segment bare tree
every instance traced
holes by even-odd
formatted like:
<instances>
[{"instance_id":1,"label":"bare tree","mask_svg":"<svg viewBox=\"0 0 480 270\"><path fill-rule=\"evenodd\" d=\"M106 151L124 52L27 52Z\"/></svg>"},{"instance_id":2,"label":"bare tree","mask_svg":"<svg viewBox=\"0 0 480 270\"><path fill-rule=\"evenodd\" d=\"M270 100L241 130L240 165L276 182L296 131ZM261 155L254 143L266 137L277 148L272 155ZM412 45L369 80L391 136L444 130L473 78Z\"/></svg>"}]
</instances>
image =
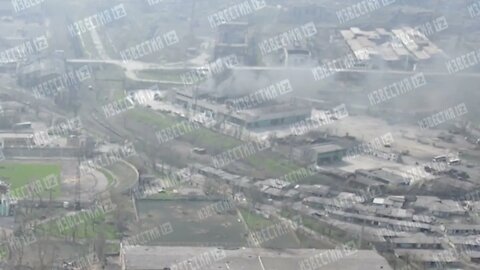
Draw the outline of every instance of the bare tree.
<instances>
[{"instance_id":1,"label":"bare tree","mask_svg":"<svg viewBox=\"0 0 480 270\"><path fill-rule=\"evenodd\" d=\"M21 268L24 257L24 245L22 244L20 244L18 250L15 250L15 257L16 259L14 265L15 263L15 269L20 269L20 266ZM13 249L14 248L10 247L10 253L13 254L14 254Z\"/></svg>"},{"instance_id":2,"label":"bare tree","mask_svg":"<svg viewBox=\"0 0 480 270\"><path fill-rule=\"evenodd\" d=\"M88 222L84 222L84 236L87 237L88 229ZM94 232L94 228L93 226L95 225L92 225L92 229ZM94 219L92 222L93 223L95 223Z\"/></svg>"},{"instance_id":3,"label":"bare tree","mask_svg":"<svg viewBox=\"0 0 480 270\"><path fill-rule=\"evenodd\" d=\"M151 165L152 166L152 170L154 171L156 167L157 155L158 151L158 147L154 146L152 147L150 147L146 148L148 157Z\"/></svg>"},{"instance_id":4,"label":"bare tree","mask_svg":"<svg viewBox=\"0 0 480 270\"><path fill-rule=\"evenodd\" d=\"M74 226L71 230L72 242L75 243L76 243L76 235L78 226Z\"/></svg>"},{"instance_id":5,"label":"bare tree","mask_svg":"<svg viewBox=\"0 0 480 270\"><path fill-rule=\"evenodd\" d=\"M119 207L119 206L121 202L122 198L120 198L121 195L116 193L112 193L112 202L117 206L114 211L114 214L115 226L118 232L119 232L123 235L128 229L127 225L128 217L128 213L123 207Z\"/></svg>"},{"instance_id":6,"label":"bare tree","mask_svg":"<svg viewBox=\"0 0 480 270\"><path fill-rule=\"evenodd\" d=\"M105 252L106 240L105 236L103 232L99 232L96 237L94 243L94 250L95 254L100 262L102 263L102 266L104 266L105 258Z\"/></svg>"},{"instance_id":7,"label":"bare tree","mask_svg":"<svg viewBox=\"0 0 480 270\"><path fill-rule=\"evenodd\" d=\"M1 248L0 255L2 259L10 259L11 252L10 254L8 247L8 245L6 243L1 246ZM5 230L2 230L2 241L7 241L7 235Z\"/></svg>"},{"instance_id":8,"label":"bare tree","mask_svg":"<svg viewBox=\"0 0 480 270\"><path fill-rule=\"evenodd\" d=\"M49 241L43 241L43 239L40 243L39 241L37 247L38 252L39 268L42 270L46 269L46 263L45 261L47 253L45 249L45 247L46 247L50 246L48 242Z\"/></svg>"},{"instance_id":9,"label":"bare tree","mask_svg":"<svg viewBox=\"0 0 480 270\"><path fill-rule=\"evenodd\" d=\"M35 197L35 195L38 197L40 205L41 203L42 205L43 199L42 201L42 197L37 188L34 187L30 188L30 189L34 195L34 196L31 197Z\"/></svg>"},{"instance_id":10,"label":"bare tree","mask_svg":"<svg viewBox=\"0 0 480 270\"><path fill-rule=\"evenodd\" d=\"M204 182L203 190L206 195L216 194L217 192L217 187L216 183L212 180L210 179L206 179L205 184Z\"/></svg>"}]
</instances>

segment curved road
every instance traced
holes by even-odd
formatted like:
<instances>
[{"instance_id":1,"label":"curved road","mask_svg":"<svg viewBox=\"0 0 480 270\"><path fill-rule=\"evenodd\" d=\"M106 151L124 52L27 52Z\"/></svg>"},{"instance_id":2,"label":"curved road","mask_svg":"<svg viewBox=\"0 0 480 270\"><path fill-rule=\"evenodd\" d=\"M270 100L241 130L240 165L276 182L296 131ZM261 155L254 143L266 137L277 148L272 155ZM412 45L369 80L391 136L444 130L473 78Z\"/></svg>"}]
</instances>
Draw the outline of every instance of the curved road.
<instances>
[{"instance_id":1,"label":"curved road","mask_svg":"<svg viewBox=\"0 0 480 270\"><path fill-rule=\"evenodd\" d=\"M166 84L179 85L184 85L184 83L177 81L157 80L141 78L136 74L136 71L147 70L177 70L194 69L202 66L162 65L137 61L132 61L124 62L120 60L114 60L110 59L106 60L88 59L70 59L66 61L69 63L88 64L112 64L123 68L125 72L126 77L132 80L137 81ZM393 70L383 70L349 69L341 69L333 71L333 74L338 73L374 74L395 75L413 75L421 72L426 76L442 77L449 76L457 78L480 78L480 73L468 72L462 72L451 74L447 72L435 71L415 71ZM255 66L237 66L232 68L232 70L255 71L299 71L312 72L315 67L289 67L279 66L275 67Z\"/></svg>"}]
</instances>

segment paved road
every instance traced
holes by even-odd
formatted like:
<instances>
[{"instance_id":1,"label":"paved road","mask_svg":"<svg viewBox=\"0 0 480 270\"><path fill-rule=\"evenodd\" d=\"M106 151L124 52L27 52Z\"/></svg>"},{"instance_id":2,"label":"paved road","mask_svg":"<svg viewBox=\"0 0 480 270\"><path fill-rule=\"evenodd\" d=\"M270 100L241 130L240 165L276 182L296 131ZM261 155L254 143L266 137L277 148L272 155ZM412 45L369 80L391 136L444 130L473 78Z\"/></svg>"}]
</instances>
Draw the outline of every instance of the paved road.
<instances>
[{"instance_id":1,"label":"paved road","mask_svg":"<svg viewBox=\"0 0 480 270\"><path fill-rule=\"evenodd\" d=\"M70 59L66 62L73 63L81 63L85 64L92 63L98 63L113 64L122 67L125 71L126 76L130 79L136 81L177 85L183 85L183 83L178 81L157 80L141 78L137 76L137 71L146 70L181 70L198 68L201 66L185 66L177 65L173 66L169 65L162 65L137 61L130 61L126 63L119 60L77 59ZM407 76L416 74L420 72L429 77L446 77L446 76L454 78L480 78L480 73L468 72L461 72L453 74L449 74L448 72L436 71L414 71L392 70L375 70L353 69L340 69L333 72L335 74L359 74L402 75ZM232 70L245 71L279 71L292 72L296 71L301 72L312 73L312 77L314 67L291 67L279 66L275 67L253 66L237 66L232 68Z\"/></svg>"}]
</instances>

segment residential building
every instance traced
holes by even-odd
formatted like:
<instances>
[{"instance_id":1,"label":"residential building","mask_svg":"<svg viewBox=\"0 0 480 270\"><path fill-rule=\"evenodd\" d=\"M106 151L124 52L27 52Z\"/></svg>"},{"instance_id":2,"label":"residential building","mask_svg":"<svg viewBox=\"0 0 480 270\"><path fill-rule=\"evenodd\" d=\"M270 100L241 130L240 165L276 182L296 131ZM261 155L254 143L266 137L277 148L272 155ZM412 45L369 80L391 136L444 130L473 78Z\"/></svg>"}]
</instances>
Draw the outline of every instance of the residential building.
<instances>
[{"instance_id":1,"label":"residential building","mask_svg":"<svg viewBox=\"0 0 480 270\"><path fill-rule=\"evenodd\" d=\"M392 171L391 171L381 168L377 169L375 169L369 170L359 169L354 172L359 176L365 177L370 179L381 183L385 185L398 186L404 186L409 184L410 180L405 178L402 176Z\"/></svg>"},{"instance_id":2,"label":"residential building","mask_svg":"<svg viewBox=\"0 0 480 270\"><path fill-rule=\"evenodd\" d=\"M312 151L315 153L316 163L316 164L321 165L327 163L332 163L341 161L343 157L346 153L346 149L338 145L334 144L319 144L321 145L316 145L312 147Z\"/></svg>"},{"instance_id":3,"label":"residential building","mask_svg":"<svg viewBox=\"0 0 480 270\"><path fill-rule=\"evenodd\" d=\"M412 207L418 211L426 211L431 214L437 217L444 218L448 218L454 216L465 216L467 213L466 209L462 206L459 202L451 200L442 200L437 197L429 196L417 196L415 201L411 203L411 207Z\"/></svg>"},{"instance_id":4,"label":"residential building","mask_svg":"<svg viewBox=\"0 0 480 270\"><path fill-rule=\"evenodd\" d=\"M437 236L431 236L420 233L416 233L408 237L392 238L390 241L394 249L433 249L431 250L443 249L442 243L442 239Z\"/></svg>"}]
</instances>

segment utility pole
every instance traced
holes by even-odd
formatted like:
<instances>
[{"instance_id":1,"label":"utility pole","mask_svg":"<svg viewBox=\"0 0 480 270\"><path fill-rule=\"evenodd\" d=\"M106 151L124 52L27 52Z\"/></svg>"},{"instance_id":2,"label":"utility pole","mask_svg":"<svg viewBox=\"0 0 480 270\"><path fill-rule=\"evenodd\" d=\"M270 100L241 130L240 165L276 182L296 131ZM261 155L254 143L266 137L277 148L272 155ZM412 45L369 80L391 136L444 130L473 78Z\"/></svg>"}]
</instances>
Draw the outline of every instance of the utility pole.
<instances>
[{"instance_id":1,"label":"utility pole","mask_svg":"<svg viewBox=\"0 0 480 270\"><path fill-rule=\"evenodd\" d=\"M359 238L358 249L361 249L362 247L363 242L363 238L365 227L366 220L364 218L362 225L360 234Z\"/></svg>"},{"instance_id":2,"label":"utility pole","mask_svg":"<svg viewBox=\"0 0 480 270\"><path fill-rule=\"evenodd\" d=\"M194 98L193 113L192 117L194 117L196 112L197 107L198 91L198 84L196 84L194 90Z\"/></svg>"},{"instance_id":3,"label":"utility pole","mask_svg":"<svg viewBox=\"0 0 480 270\"><path fill-rule=\"evenodd\" d=\"M196 4L196 0L191 0L192 2L190 17L189 33L190 41L190 45L193 45L195 41L194 26L195 28L195 14Z\"/></svg>"},{"instance_id":4,"label":"utility pole","mask_svg":"<svg viewBox=\"0 0 480 270\"><path fill-rule=\"evenodd\" d=\"M77 159L76 178L75 188L74 193L75 191L74 198L74 209L76 210L80 210L80 201L81 185L80 181L81 175L80 170L81 158L82 154L85 159L85 154L83 150L85 149L86 145L84 144L81 149L78 150Z\"/></svg>"}]
</instances>

